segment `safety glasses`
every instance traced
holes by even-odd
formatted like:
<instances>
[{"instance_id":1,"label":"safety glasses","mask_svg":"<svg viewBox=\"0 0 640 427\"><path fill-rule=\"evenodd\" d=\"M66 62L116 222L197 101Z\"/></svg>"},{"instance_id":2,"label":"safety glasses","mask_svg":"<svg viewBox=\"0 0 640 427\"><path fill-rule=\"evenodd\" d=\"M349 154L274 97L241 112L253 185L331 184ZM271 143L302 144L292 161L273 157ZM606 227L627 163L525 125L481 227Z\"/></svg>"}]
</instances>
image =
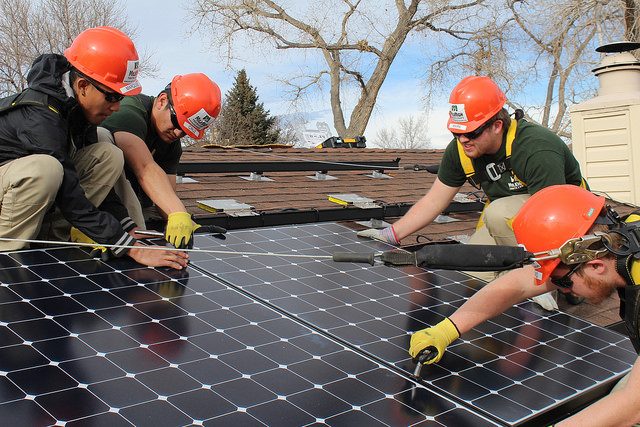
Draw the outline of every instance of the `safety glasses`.
<instances>
[{"instance_id":1,"label":"safety glasses","mask_svg":"<svg viewBox=\"0 0 640 427\"><path fill-rule=\"evenodd\" d=\"M98 83L91 79L85 76L83 76L86 80L90 82L94 88L103 94L105 99L109 103L116 103L121 101L124 99L125 95L118 93L106 90L100 87Z\"/></svg>"},{"instance_id":2,"label":"safety glasses","mask_svg":"<svg viewBox=\"0 0 640 427\"><path fill-rule=\"evenodd\" d=\"M171 101L169 100L168 104L170 112L170 117L172 124L175 129L180 130L182 129L179 123L176 112L173 106Z\"/></svg>"},{"instance_id":3,"label":"safety glasses","mask_svg":"<svg viewBox=\"0 0 640 427\"><path fill-rule=\"evenodd\" d=\"M490 120L486 122L478 128L473 131L465 133L456 133L452 132L454 138L459 138L463 136L468 139L471 140L477 139L487 128L493 124L496 120L494 119L495 120Z\"/></svg>"},{"instance_id":4,"label":"safety glasses","mask_svg":"<svg viewBox=\"0 0 640 427\"><path fill-rule=\"evenodd\" d=\"M566 274L561 277L557 278L551 277L550 279L553 284L561 288L565 288L567 289L572 288L573 284L571 277L583 264L577 264L570 268L570 269Z\"/></svg>"}]
</instances>

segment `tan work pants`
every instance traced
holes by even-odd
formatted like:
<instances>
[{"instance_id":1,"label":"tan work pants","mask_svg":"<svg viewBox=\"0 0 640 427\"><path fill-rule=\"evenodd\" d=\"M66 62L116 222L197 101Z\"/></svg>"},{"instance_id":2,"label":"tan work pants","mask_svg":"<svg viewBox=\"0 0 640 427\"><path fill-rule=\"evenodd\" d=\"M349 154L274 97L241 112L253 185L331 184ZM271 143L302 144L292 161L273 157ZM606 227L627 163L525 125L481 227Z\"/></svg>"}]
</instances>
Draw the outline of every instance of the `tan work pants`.
<instances>
[{"instance_id":1,"label":"tan work pants","mask_svg":"<svg viewBox=\"0 0 640 427\"><path fill-rule=\"evenodd\" d=\"M12 161L0 167L0 237L18 239L34 239L40 231L45 214L53 204L63 178L63 169L61 163L52 156L40 154L23 157ZM11 241L0 241L0 251L16 250L30 247L28 243Z\"/></svg>"},{"instance_id":2,"label":"tan work pants","mask_svg":"<svg viewBox=\"0 0 640 427\"><path fill-rule=\"evenodd\" d=\"M84 191L87 199L95 206L99 206L104 200L113 187L116 181L123 171L124 161L122 151L112 144L104 143L96 143L85 147L79 150L71 157L80 180L80 185ZM64 219L60 210L56 208L55 212L46 216L40 235L42 239L49 240L68 241L71 224Z\"/></svg>"},{"instance_id":3,"label":"tan work pants","mask_svg":"<svg viewBox=\"0 0 640 427\"><path fill-rule=\"evenodd\" d=\"M469 240L468 244L497 245L517 246L517 242L513 231L511 227L511 222L522 206L527 201L530 195L516 195L498 199L488 204L484 210L480 220L481 223L479 227ZM483 280L489 282L493 280L498 276L498 272L468 272L466 273Z\"/></svg>"},{"instance_id":4,"label":"tan work pants","mask_svg":"<svg viewBox=\"0 0 640 427\"><path fill-rule=\"evenodd\" d=\"M145 219L140 201L132 187L130 182L126 177L124 169L114 184L114 190L127 210L132 220L141 228L146 229ZM114 138L110 131L102 127L98 127L98 140L101 142L115 144Z\"/></svg>"}]
</instances>

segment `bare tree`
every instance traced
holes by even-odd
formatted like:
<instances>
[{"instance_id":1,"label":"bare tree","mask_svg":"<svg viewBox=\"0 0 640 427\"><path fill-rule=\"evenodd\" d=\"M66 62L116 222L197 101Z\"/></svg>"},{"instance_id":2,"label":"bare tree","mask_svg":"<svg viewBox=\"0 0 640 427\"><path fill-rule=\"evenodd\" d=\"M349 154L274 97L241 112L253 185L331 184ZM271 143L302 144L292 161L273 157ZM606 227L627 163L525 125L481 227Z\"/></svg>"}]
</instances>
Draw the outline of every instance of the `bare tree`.
<instances>
[{"instance_id":1,"label":"bare tree","mask_svg":"<svg viewBox=\"0 0 640 427\"><path fill-rule=\"evenodd\" d=\"M301 142L300 132L297 128L301 122L304 123L302 117L294 115L292 116L275 116L275 127L279 129L279 136L278 143L294 146Z\"/></svg>"},{"instance_id":2,"label":"bare tree","mask_svg":"<svg viewBox=\"0 0 640 427\"><path fill-rule=\"evenodd\" d=\"M566 0L557 2L551 7L547 4L528 0L509 0L508 5L515 23L534 54L536 70L544 77L544 89L545 97L539 122L562 136L570 137L569 120L567 113L568 103L577 96L582 98L577 80L590 76L590 70L599 58L594 52L594 44L598 43L597 35L602 26L616 17L617 11L601 0Z\"/></svg>"},{"instance_id":3,"label":"bare tree","mask_svg":"<svg viewBox=\"0 0 640 427\"><path fill-rule=\"evenodd\" d=\"M456 37L467 36L473 33L475 26L475 16L473 10L486 0L449 0L429 1L425 0L395 1L330 0L323 2L321 6L314 2L301 4L284 0L196 0L191 12L196 19L194 31L210 30L216 44L223 47L228 58L232 60L237 42L269 43L277 49L286 50L291 49L317 53L325 63L305 75L284 80L292 90L293 99L303 96L309 88L328 82L334 126L340 137L362 136L373 111L379 91L395 58L410 33L420 30L434 34L441 33ZM349 118L345 120L345 98L355 99ZM353 92L344 94L351 87Z\"/></svg>"},{"instance_id":4,"label":"bare tree","mask_svg":"<svg viewBox=\"0 0 640 427\"><path fill-rule=\"evenodd\" d=\"M591 69L601 60L594 48L601 44L619 40L622 36L622 23L623 15L620 0L559 0L552 2L544 0L489 0L493 11L479 18L483 21L482 28L470 37L461 40L456 44L443 47L443 51L450 52L442 60L434 62L430 70L428 87L437 88L444 78L455 79L472 74L491 76L506 93L509 107L524 109L527 120L536 121L564 137L571 137L568 106L591 96L595 91L596 81L591 74Z\"/></svg>"},{"instance_id":5,"label":"bare tree","mask_svg":"<svg viewBox=\"0 0 640 427\"><path fill-rule=\"evenodd\" d=\"M33 60L42 53L63 53L77 35L87 28L106 25L118 28L130 36L134 37L134 29L128 24L123 6L116 0L0 0L0 96L18 92L26 88L26 75ZM151 63L148 58L142 57L142 68L146 75L153 75L157 69L157 65Z\"/></svg>"},{"instance_id":6,"label":"bare tree","mask_svg":"<svg viewBox=\"0 0 640 427\"><path fill-rule=\"evenodd\" d=\"M636 0L621 0L624 15L625 33L625 40L640 42L640 3Z\"/></svg>"},{"instance_id":7,"label":"bare tree","mask_svg":"<svg viewBox=\"0 0 640 427\"><path fill-rule=\"evenodd\" d=\"M389 149L393 148L400 149L425 149L430 147L431 141L427 134L427 121L425 116L414 116L412 115L398 120L397 126L390 128L385 128L378 130L372 144L381 148Z\"/></svg>"}]
</instances>

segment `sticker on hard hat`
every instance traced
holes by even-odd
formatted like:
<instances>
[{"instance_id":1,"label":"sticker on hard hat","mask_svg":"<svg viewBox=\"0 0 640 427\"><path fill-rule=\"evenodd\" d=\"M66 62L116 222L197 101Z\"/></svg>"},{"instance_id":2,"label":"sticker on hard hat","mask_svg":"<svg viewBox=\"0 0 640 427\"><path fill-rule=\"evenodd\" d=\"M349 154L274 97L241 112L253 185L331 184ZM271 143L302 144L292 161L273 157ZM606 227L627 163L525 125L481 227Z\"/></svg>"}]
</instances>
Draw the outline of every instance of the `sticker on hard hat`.
<instances>
[{"instance_id":1,"label":"sticker on hard hat","mask_svg":"<svg viewBox=\"0 0 640 427\"><path fill-rule=\"evenodd\" d=\"M137 81L135 82L130 84L121 88L120 87L120 92L124 94L139 88L141 86L139 82Z\"/></svg>"},{"instance_id":2,"label":"sticker on hard hat","mask_svg":"<svg viewBox=\"0 0 640 427\"><path fill-rule=\"evenodd\" d=\"M123 83L128 83L135 82L137 79L139 68L139 61L137 60L130 60L128 61L127 62L127 68L123 81Z\"/></svg>"},{"instance_id":3,"label":"sticker on hard hat","mask_svg":"<svg viewBox=\"0 0 640 427\"><path fill-rule=\"evenodd\" d=\"M449 113L452 121L455 122L468 122L468 120L465 109L465 105L463 104L450 104L450 111Z\"/></svg>"},{"instance_id":4,"label":"sticker on hard hat","mask_svg":"<svg viewBox=\"0 0 640 427\"><path fill-rule=\"evenodd\" d=\"M200 131L201 131L209 127L213 119L213 117L206 112L202 107L198 112L187 118L188 123ZM193 133L198 133L197 131Z\"/></svg>"},{"instance_id":5,"label":"sticker on hard hat","mask_svg":"<svg viewBox=\"0 0 640 427\"><path fill-rule=\"evenodd\" d=\"M536 280L541 281L543 276L542 272L535 270L534 271L534 276Z\"/></svg>"},{"instance_id":6,"label":"sticker on hard hat","mask_svg":"<svg viewBox=\"0 0 640 427\"><path fill-rule=\"evenodd\" d=\"M468 126L455 123L451 123L448 125L449 129L459 130L462 131L466 131Z\"/></svg>"}]
</instances>

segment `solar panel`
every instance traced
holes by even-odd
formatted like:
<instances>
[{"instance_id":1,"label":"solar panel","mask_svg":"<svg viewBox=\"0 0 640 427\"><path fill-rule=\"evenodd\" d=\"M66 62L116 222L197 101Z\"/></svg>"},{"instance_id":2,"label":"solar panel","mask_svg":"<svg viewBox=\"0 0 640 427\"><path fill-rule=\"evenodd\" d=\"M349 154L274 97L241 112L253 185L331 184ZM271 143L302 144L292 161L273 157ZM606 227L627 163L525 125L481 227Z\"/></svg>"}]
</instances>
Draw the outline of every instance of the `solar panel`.
<instances>
[{"instance_id":1,"label":"solar panel","mask_svg":"<svg viewBox=\"0 0 640 427\"><path fill-rule=\"evenodd\" d=\"M382 243L357 239L353 231L335 222L232 232L224 242L208 237L199 237L196 243L199 248L231 252L224 254L199 253L192 256L192 264L212 275L331 337L357 352L373 358L385 366L410 374L415 368L407 353L410 331L415 331L435 324L458 307L484 283L462 273L451 271L435 271L414 267L393 268L389 267L338 263L313 257L329 255L336 251L362 252L386 250L392 248ZM627 337L565 314L546 312L526 301L466 334L449 348L441 362L423 369L424 384L506 425L518 425L546 419L582 404L596 395L605 393L609 386L628 371L637 357ZM290 258L282 256L250 256L240 252L262 252L282 254L307 255L311 258Z\"/></svg>"},{"instance_id":2,"label":"solar panel","mask_svg":"<svg viewBox=\"0 0 640 427\"><path fill-rule=\"evenodd\" d=\"M318 422L333 425L460 425L491 426L497 423L434 391L412 381L392 367L242 290L238 290L193 266L182 272L142 267L125 258L104 262L89 258L84 251L73 247L0 254L0 417L5 425L103 425L114 426L149 425L168 426L191 425L310 425ZM230 266L226 273L241 275L244 269L262 268L263 276L244 282L246 287L267 285L262 281L270 274L279 281L277 266L287 267L288 261L276 259L259 266L248 259L242 268ZM329 297L334 298L326 303L310 298L306 304L325 304L333 310L340 294ZM238 232L228 238L240 245L244 232ZM303 238L299 241L300 250L309 249Z\"/></svg>"}]
</instances>

